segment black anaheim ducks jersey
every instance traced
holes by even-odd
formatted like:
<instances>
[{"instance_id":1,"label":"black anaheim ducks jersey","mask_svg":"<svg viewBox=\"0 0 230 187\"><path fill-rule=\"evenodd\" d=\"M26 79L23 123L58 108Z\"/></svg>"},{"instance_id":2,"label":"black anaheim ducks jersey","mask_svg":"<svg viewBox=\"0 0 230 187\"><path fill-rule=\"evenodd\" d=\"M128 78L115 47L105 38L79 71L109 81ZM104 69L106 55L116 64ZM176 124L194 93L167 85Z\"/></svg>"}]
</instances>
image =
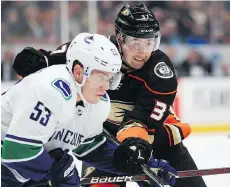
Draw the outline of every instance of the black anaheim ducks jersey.
<instances>
[{"instance_id":1,"label":"black anaheim ducks jersey","mask_svg":"<svg viewBox=\"0 0 230 187\"><path fill-rule=\"evenodd\" d=\"M111 133L116 134L121 124L139 123L147 128L149 132L153 132L157 127L161 126L169 114L169 109L173 102L176 94L177 88L177 80L173 65L168 57L165 53L160 50L156 50L150 58L142 68L138 70L134 70L129 73L122 69L123 74L122 79L117 89L108 91L111 101L111 111L108 120L104 123L104 127L106 127ZM50 65L66 63L66 51L70 43L71 42L64 44L51 53L48 57ZM109 39L116 45L117 45L114 35Z\"/></svg>"}]
</instances>

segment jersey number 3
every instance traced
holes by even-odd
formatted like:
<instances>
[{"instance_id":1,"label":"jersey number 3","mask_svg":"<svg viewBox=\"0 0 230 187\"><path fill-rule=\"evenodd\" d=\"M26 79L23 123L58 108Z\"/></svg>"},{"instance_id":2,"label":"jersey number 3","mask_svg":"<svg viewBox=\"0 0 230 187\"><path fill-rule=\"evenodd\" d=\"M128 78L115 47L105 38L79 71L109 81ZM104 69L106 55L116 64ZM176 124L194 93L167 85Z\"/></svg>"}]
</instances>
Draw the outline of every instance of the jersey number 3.
<instances>
[{"instance_id":1,"label":"jersey number 3","mask_svg":"<svg viewBox=\"0 0 230 187\"><path fill-rule=\"evenodd\" d=\"M45 107L43 103L39 101L35 107L34 106L34 111L35 112L31 113L30 118L31 119L35 121L38 121L39 119L39 123L44 126L46 126L49 120L51 115L51 111L47 108ZM44 110L45 112L45 114L41 114L43 113Z\"/></svg>"},{"instance_id":2,"label":"jersey number 3","mask_svg":"<svg viewBox=\"0 0 230 187\"><path fill-rule=\"evenodd\" d=\"M164 115L165 112L167 108L167 105L164 103L156 100L156 102L152 112L150 116L152 118L157 121L160 121Z\"/></svg>"}]
</instances>

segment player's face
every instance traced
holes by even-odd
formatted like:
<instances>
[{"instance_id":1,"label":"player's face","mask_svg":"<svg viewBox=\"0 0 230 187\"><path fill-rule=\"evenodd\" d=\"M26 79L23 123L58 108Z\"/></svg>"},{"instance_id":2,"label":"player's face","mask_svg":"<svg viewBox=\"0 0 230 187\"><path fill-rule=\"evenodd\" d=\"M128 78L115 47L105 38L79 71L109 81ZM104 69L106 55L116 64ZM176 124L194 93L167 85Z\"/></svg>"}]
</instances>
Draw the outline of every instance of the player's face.
<instances>
[{"instance_id":1,"label":"player's face","mask_svg":"<svg viewBox=\"0 0 230 187\"><path fill-rule=\"evenodd\" d=\"M104 71L93 70L88 78L87 78L85 83L83 87L82 88L82 93L87 102L94 104L98 102L99 100L105 93L109 88L110 79L115 75L113 73L103 72Z\"/></svg>"},{"instance_id":2,"label":"player's face","mask_svg":"<svg viewBox=\"0 0 230 187\"><path fill-rule=\"evenodd\" d=\"M148 60L149 59L156 44L156 40L152 38L135 38L130 36L126 36L126 38L124 44L122 44L123 60L130 66L135 69L139 69L143 67L143 66Z\"/></svg>"}]
</instances>

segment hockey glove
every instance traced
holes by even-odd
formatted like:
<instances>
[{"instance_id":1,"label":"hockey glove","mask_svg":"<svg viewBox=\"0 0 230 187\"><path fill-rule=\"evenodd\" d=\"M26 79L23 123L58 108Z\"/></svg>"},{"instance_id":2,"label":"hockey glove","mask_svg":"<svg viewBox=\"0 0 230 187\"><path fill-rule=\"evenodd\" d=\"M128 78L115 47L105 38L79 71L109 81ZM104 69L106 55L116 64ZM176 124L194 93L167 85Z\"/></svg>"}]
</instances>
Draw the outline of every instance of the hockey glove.
<instances>
[{"instance_id":1,"label":"hockey glove","mask_svg":"<svg viewBox=\"0 0 230 187\"><path fill-rule=\"evenodd\" d=\"M74 160L72 156L68 154L68 150L63 151L62 149L58 148L49 152L50 155L57 160L57 163L51 168L49 173L50 175L49 181L50 180L52 184L52 187L75 187L80 185L80 178L79 178L77 169L75 165Z\"/></svg>"},{"instance_id":2,"label":"hockey glove","mask_svg":"<svg viewBox=\"0 0 230 187\"><path fill-rule=\"evenodd\" d=\"M23 77L24 77L39 70L43 68L48 67L48 59L45 55L47 52L47 54L50 53L43 50L41 50L39 51L31 47L26 47L19 53L17 55L14 61L13 68L17 74Z\"/></svg>"},{"instance_id":3,"label":"hockey glove","mask_svg":"<svg viewBox=\"0 0 230 187\"><path fill-rule=\"evenodd\" d=\"M113 163L114 167L119 170L128 174L133 175L140 173L142 170L140 166L140 165L145 164L146 164L151 156L151 148L150 144L146 141L142 139L138 138L126 138L122 143L116 150L114 154Z\"/></svg>"},{"instance_id":4,"label":"hockey glove","mask_svg":"<svg viewBox=\"0 0 230 187\"><path fill-rule=\"evenodd\" d=\"M170 165L169 164L166 160L160 159L155 159L152 157L148 162L147 166L148 165L150 167L151 171L155 173L171 186L173 187L175 185L176 181L177 171ZM149 182L138 182L139 186L142 187L152 186L151 181L147 181Z\"/></svg>"}]
</instances>

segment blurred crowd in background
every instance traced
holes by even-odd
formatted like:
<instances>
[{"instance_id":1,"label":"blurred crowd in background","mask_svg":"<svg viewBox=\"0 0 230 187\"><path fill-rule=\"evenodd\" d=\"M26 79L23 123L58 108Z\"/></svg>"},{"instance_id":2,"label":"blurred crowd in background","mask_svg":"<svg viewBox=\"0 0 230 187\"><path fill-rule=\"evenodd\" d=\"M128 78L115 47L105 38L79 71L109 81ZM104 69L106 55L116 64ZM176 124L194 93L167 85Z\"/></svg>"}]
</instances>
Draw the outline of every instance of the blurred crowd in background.
<instances>
[{"instance_id":1,"label":"blurred crowd in background","mask_svg":"<svg viewBox=\"0 0 230 187\"><path fill-rule=\"evenodd\" d=\"M160 24L161 34L162 35L161 44L176 48L183 44L192 46L203 45L224 45L229 46L229 53L230 51L230 1L168 1L129 1L125 2L117 1L97 1L97 12L98 16L97 25L97 33L108 35L112 35L115 33L114 22L118 12L125 3L132 4L144 3L152 10ZM56 1L1 1L1 17L2 15L1 25L2 45L24 43L27 47L31 42L55 44L58 47L61 43L60 38L61 34L60 13L60 4ZM230 76L230 62L225 62L218 65L216 63L220 62L220 55L214 54L208 59L201 51L193 47L191 50L189 50L183 59L175 60L173 52L168 51L172 61L175 65L178 76ZM72 38L80 32L84 32L88 31L89 24L88 11L88 5L87 1L70 1L68 4L69 13L68 17L69 21L69 38ZM11 67L15 56L14 52L10 50L6 50L2 55L1 63L2 71L2 80L13 80L17 78Z\"/></svg>"}]
</instances>

